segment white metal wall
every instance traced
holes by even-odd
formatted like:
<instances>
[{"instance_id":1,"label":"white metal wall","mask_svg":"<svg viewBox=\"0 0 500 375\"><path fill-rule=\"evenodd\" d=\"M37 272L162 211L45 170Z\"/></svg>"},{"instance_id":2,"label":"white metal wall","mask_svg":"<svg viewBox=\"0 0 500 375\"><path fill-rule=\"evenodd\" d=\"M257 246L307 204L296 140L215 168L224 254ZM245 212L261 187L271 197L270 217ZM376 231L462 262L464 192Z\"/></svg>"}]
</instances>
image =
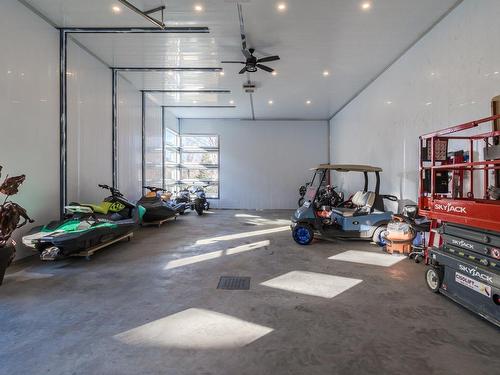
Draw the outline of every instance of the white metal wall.
<instances>
[{"instance_id":1,"label":"white metal wall","mask_svg":"<svg viewBox=\"0 0 500 375\"><path fill-rule=\"evenodd\" d=\"M10 175L26 174L26 180L19 193L13 199L22 205L36 221L35 225L40 225L59 215L59 121L58 56L59 40L57 31L16 1L0 1L0 73L0 165L4 165L3 176ZM18 245L18 258L32 253ZM31 227L27 226L17 232L15 236L17 240Z\"/></svg>"},{"instance_id":2,"label":"white metal wall","mask_svg":"<svg viewBox=\"0 0 500 375\"><path fill-rule=\"evenodd\" d=\"M118 112L117 110L118 122L117 138L118 144L118 187L123 194L130 199L137 200L141 197L142 157L141 93L127 81L118 75Z\"/></svg>"},{"instance_id":3,"label":"white metal wall","mask_svg":"<svg viewBox=\"0 0 500 375\"><path fill-rule=\"evenodd\" d=\"M162 186L162 137L162 110L161 106L146 95L145 104L145 164L146 168L145 175L146 179L144 185L150 185L160 187Z\"/></svg>"},{"instance_id":4,"label":"white metal wall","mask_svg":"<svg viewBox=\"0 0 500 375\"><path fill-rule=\"evenodd\" d=\"M413 200L417 198L418 183L418 136L427 132L491 115L491 99L500 93L500 49L495 47L499 45L500 25L500 2L496 0L466 0L449 15L387 71L331 120L331 162L367 163L383 167L382 192ZM359 190L359 180L341 173L337 182L347 191Z\"/></svg>"},{"instance_id":5,"label":"white metal wall","mask_svg":"<svg viewBox=\"0 0 500 375\"><path fill-rule=\"evenodd\" d=\"M195 120L181 119L181 133L216 134L220 136L220 200L213 200L212 206L223 208L254 209L286 209L295 208L298 197L298 187L311 178L309 168L328 161L328 136L327 121L266 121L214 120Z\"/></svg>"},{"instance_id":6,"label":"white metal wall","mask_svg":"<svg viewBox=\"0 0 500 375\"><path fill-rule=\"evenodd\" d=\"M98 184L112 185L112 74L110 69L78 46L69 39L68 44L68 94L68 189L68 202L99 202L108 193L99 188Z\"/></svg>"}]
</instances>

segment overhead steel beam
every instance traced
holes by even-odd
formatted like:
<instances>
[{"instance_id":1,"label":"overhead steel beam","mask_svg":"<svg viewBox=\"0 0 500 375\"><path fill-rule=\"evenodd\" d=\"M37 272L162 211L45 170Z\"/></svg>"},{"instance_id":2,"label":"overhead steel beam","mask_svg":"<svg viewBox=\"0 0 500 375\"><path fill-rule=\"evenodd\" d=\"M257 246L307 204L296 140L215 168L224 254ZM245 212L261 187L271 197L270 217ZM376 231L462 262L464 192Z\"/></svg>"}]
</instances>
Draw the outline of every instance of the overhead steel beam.
<instances>
[{"instance_id":1,"label":"overhead steel beam","mask_svg":"<svg viewBox=\"0 0 500 375\"><path fill-rule=\"evenodd\" d=\"M193 67L113 67L112 69L122 71L137 72L158 72L179 71L183 71L204 72L219 72L224 69L220 67L197 67L199 68Z\"/></svg>"},{"instance_id":2,"label":"overhead steel beam","mask_svg":"<svg viewBox=\"0 0 500 375\"><path fill-rule=\"evenodd\" d=\"M143 17L160 28L163 29L166 27L163 21L161 21L151 16L147 13L151 13L151 11L147 12L145 12L141 10L126 0L117 0L121 3L134 12Z\"/></svg>"},{"instance_id":3,"label":"overhead steel beam","mask_svg":"<svg viewBox=\"0 0 500 375\"><path fill-rule=\"evenodd\" d=\"M214 106L206 105L166 105L161 107L168 108L236 108L236 106L234 105L212 105Z\"/></svg>"},{"instance_id":4,"label":"overhead steel beam","mask_svg":"<svg viewBox=\"0 0 500 375\"><path fill-rule=\"evenodd\" d=\"M164 29L160 29L151 27L87 27L64 27L58 29L73 33L97 33L95 34L104 33L209 33L210 31L208 27L165 27Z\"/></svg>"},{"instance_id":5,"label":"overhead steel beam","mask_svg":"<svg viewBox=\"0 0 500 375\"><path fill-rule=\"evenodd\" d=\"M215 93L222 94L231 93L231 90L221 89L209 89L205 90L140 90L149 93Z\"/></svg>"},{"instance_id":6,"label":"overhead steel beam","mask_svg":"<svg viewBox=\"0 0 500 375\"><path fill-rule=\"evenodd\" d=\"M162 22L163 20L163 11L167 8L163 5L143 12L146 14L152 14L157 12L162 11Z\"/></svg>"}]
</instances>

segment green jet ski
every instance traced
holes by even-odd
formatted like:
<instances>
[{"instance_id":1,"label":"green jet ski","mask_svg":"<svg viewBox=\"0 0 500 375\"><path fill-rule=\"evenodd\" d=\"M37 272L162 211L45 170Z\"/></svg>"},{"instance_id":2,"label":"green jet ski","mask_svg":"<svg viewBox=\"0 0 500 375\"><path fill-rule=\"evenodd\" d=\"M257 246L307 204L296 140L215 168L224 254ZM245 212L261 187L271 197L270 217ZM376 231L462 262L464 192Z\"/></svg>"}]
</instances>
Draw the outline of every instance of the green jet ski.
<instances>
[{"instance_id":1,"label":"green jet ski","mask_svg":"<svg viewBox=\"0 0 500 375\"><path fill-rule=\"evenodd\" d=\"M98 185L102 188L110 191L111 195L104 199L100 205L73 203L65 207L65 218L60 221L53 221L46 225L33 228L27 235L22 238L23 244L38 251L42 260L53 260L62 259L98 246L103 247L122 237L131 234L138 226L142 220L145 210L142 206L136 205L128 200L116 189L107 185Z\"/></svg>"}]
</instances>

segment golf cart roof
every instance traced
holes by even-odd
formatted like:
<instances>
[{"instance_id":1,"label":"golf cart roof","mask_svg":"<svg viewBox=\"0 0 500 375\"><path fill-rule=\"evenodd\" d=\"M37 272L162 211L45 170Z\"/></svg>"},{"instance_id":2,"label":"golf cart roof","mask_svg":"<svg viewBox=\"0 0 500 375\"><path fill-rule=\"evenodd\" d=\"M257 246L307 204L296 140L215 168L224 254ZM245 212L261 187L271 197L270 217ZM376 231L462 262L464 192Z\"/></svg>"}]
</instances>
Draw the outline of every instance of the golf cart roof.
<instances>
[{"instance_id":1,"label":"golf cart roof","mask_svg":"<svg viewBox=\"0 0 500 375\"><path fill-rule=\"evenodd\" d=\"M382 172L382 168L365 165L343 164L320 164L319 166L311 169L312 170L322 170L320 169L334 170L340 172L347 172L351 171L358 172Z\"/></svg>"}]
</instances>

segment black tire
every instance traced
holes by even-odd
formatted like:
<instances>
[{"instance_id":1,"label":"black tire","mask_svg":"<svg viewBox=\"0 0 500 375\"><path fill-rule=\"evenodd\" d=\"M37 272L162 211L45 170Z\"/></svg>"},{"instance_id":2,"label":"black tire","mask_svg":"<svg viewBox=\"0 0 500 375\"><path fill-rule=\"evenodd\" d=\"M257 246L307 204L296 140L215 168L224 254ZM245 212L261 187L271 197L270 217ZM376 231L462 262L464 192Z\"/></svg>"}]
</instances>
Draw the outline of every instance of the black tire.
<instances>
[{"instance_id":1,"label":"black tire","mask_svg":"<svg viewBox=\"0 0 500 375\"><path fill-rule=\"evenodd\" d=\"M184 215L185 213L184 209L183 211L181 211L180 210L179 215Z\"/></svg>"},{"instance_id":2,"label":"black tire","mask_svg":"<svg viewBox=\"0 0 500 375\"><path fill-rule=\"evenodd\" d=\"M196 205L195 208L195 210L199 216L203 215L203 205Z\"/></svg>"},{"instance_id":3,"label":"black tire","mask_svg":"<svg viewBox=\"0 0 500 375\"><path fill-rule=\"evenodd\" d=\"M381 234L387 230L387 226L385 225L380 225L382 226L377 227L373 233L372 238L372 242L373 242L380 246L383 246L387 243L382 239Z\"/></svg>"},{"instance_id":4,"label":"black tire","mask_svg":"<svg viewBox=\"0 0 500 375\"><path fill-rule=\"evenodd\" d=\"M425 275L425 280L428 287L432 292L437 293L438 293L442 283L443 279L443 275L442 271L438 268L434 267L430 267L426 270Z\"/></svg>"},{"instance_id":5,"label":"black tire","mask_svg":"<svg viewBox=\"0 0 500 375\"><path fill-rule=\"evenodd\" d=\"M314 238L314 233L311 227L307 225L298 224L293 228L292 235L293 238L297 244L305 246L310 244Z\"/></svg>"},{"instance_id":6,"label":"black tire","mask_svg":"<svg viewBox=\"0 0 500 375\"><path fill-rule=\"evenodd\" d=\"M204 204L206 205L206 210L208 211L210 208L210 204L208 201Z\"/></svg>"},{"instance_id":7,"label":"black tire","mask_svg":"<svg viewBox=\"0 0 500 375\"><path fill-rule=\"evenodd\" d=\"M303 204L305 200L305 198L303 197L299 199L298 202L298 207L301 207Z\"/></svg>"}]
</instances>

